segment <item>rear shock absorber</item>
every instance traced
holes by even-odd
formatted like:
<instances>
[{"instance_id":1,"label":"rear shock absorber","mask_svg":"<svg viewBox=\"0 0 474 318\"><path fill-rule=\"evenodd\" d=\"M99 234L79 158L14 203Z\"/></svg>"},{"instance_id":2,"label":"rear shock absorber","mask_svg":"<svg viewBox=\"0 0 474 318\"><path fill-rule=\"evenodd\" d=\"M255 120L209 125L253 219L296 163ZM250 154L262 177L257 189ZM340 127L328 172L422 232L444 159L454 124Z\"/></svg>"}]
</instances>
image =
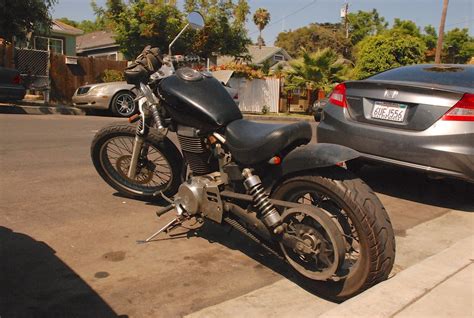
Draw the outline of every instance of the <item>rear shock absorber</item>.
<instances>
[{"instance_id":1,"label":"rear shock absorber","mask_svg":"<svg viewBox=\"0 0 474 318\"><path fill-rule=\"evenodd\" d=\"M259 210L260 214L260 218L265 225L275 234L280 234L284 230L281 224L282 224L281 217L279 213L270 201L269 196L265 191L263 187L260 179L257 175L253 175L250 169L244 169L242 174L245 179L244 181L244 185L247 191L253 198L253 202L255 207Z\"/></svg>"}]
</instances>

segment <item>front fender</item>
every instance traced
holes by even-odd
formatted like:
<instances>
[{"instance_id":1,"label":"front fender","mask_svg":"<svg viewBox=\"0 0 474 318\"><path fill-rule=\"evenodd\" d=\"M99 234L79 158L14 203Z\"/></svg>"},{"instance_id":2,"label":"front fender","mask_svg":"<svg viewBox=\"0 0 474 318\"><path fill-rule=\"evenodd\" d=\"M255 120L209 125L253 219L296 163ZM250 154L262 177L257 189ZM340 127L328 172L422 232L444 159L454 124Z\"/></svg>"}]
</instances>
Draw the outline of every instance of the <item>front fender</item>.
<instances>
[{"instance_id":1,"label":"front fender","mask_svg":"<svg viewBox=\"0 0 474 318\"><path fill-rule=\"evenodd\" d=\"M282 175L286 175L292 173L305 170L333 166L339 163L357 158L360 156L359 152L347 147L335 144L321 143L316 144L311 144L297 148L288 154L281 163Z\"/></svg>"}]
</instances>

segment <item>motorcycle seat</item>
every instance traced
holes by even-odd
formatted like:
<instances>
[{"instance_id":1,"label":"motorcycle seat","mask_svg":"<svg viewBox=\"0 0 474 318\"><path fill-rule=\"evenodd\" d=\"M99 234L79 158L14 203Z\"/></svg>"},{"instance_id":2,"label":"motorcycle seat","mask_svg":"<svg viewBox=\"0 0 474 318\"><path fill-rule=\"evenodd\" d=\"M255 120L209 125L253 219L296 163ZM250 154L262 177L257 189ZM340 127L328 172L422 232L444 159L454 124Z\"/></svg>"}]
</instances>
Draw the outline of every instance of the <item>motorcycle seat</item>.
<instances>
[{"instance_id":1,"label":"motorcycle seat","mask_svg":"<svg viewBox=\"0 0 474 318\"><path fill-rule=\"evenodd\" d=\"M310 142L312 135L312 129L310 123L305 121L289 124L273 124L256 122L243 119L239 119L234 121L227 125L225 134L226 138L226 143L235 161L244 164L256 164L268 160L285 149L289 150Z\"/></svg>"}]
</instances>

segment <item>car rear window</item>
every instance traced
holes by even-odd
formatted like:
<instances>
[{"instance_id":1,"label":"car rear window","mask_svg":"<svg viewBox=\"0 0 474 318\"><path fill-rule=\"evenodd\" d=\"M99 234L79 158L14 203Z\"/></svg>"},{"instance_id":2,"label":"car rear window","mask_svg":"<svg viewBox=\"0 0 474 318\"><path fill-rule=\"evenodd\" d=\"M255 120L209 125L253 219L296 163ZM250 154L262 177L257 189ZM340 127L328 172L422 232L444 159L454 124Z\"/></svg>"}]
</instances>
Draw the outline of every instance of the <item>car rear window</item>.
<instances>
[{"instance_id":1,"label":"car rear window","mask_svg":"<svg viewBox=\"0 0 474 318\"><path fill-rule=\"evenodd\" d=\"M416 66L401 67L383 72L368 78L370 80L407 81L452 86L458 86L474 88L474 66L458 65L414 65Z\"/></svg>"}]
</instances>

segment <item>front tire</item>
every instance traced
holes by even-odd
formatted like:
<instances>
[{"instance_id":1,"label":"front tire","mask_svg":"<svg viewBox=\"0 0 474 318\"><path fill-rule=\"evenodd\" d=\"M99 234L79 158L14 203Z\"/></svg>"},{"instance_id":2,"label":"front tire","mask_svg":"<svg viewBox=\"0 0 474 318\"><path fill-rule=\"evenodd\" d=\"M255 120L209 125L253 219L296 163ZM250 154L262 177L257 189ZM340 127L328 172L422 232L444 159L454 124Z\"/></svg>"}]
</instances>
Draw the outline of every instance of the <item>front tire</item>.
<instances>
[{"instance_id":1,"label":"front tire","mask_svg":"<svg viewBox=\"0 0 474 318\"><path fill-rule=\"evenodd\" d=\"M161 197L153 195L162 191L167 197L172 197L177 191L182 179L183 158L173 142L166 138L161 138L155 131L150 130L143 146L148 146L149 150L146 157L140 157L136 178L131 180L127 175L134 141L136 133L136 126L129 124L113 124L102 129L95 135L91 147L91 158L98 173L108 184L125 196L148 201Z\"/></svg>"},{"instance_id":2,"label":"front tire","mask_svg":"<svg viewBox=\"0 0 474 318\"><path fill-rule=\"evenodd\" d=\"M339 167L332 167L319 170L308 175L299 175L291 177L285 180L273 191L272 198L276 199L316 205L332 216L345 238L346 244L346 255L343 267L346 270L333 280L325 281L312 281L311 285L318 294L337 301L341 301L351 297L380 282L387 279L394 263L395 255L395 242L393 230L387 213L382 204L375 194L364 182L348 171Z\"/></svg>"}]
</instances>

